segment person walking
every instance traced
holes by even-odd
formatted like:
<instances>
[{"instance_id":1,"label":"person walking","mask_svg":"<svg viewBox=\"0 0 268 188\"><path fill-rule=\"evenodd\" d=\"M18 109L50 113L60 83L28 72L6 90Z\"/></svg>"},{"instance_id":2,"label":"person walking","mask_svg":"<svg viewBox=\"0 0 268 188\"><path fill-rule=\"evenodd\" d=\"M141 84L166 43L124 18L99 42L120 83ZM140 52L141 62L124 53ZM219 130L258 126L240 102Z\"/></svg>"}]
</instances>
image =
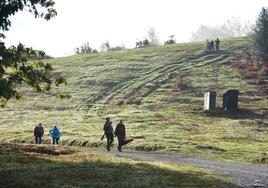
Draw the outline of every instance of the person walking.
<instances>
[{"instance_id":1,"label":"person walking","mask_svg":"<svg viewBox=\"0 0 268 188\"><path fill-rule=\"evenodd\" d=\"M214 51L214 42L215 41L211 40L210 45L210 50L213 51Z\"/></svg>"},{"instance_id":2,"label":"person walking","mask_svg":"<svg viewBox=\"0 0 268 188\"><path fill-rule=\"evenodd\" d=\"M54 143L59 144L60 137L60 133L59 129L55 126L53 128L49 130L49 132L52 138L53 142L54 146L56 144Z\"/></svg>"},{"instance_id":3,"label":"person walking","mask_svg":"<svg viewBox=\"0 0 268 188\"><path fill-rule=\"evenodd\" d=\"M41 144L42 142L42 137L44 133L44 129L41 123L39 123L34 129L35 143L36 144Z\"/></svg>"},{"instance_id":4,"label":"person walking","mask_svg":"<svg viewBox=\"0 0 268 188\"><path fill-rule=\"evenodd\" d=\"M216 50L219 51L219 47L220 41L218 37L215 41L216 46Z\"/></svg>"},{"instance_id":5,"label":"person walking","mask_svg":"<svg viewBox=\"0 0 268 188\"><path fill-rule=\"evenodd\" d=\"M122 152L120 151L122 151L121 149L124 144L124 143L126 136L125 125L123 123L123 119L122 121L121 119L119 124L117 124L115 131L115 137L119 138L118 139L118 151Z\"/></svg>"},{"instance_id":6,"label":"person walking","mask_svg":"<svg viewBox=\"0 0 268 188\"><path fill-rule=\"evenodd\" d=\"M112 125L112 121L111 123L109 116L108 118L107 116L106 121L103 128L104 132L104 134L102 138L103 139L105 135L107 139L107 151L110 151L110 146L111 148L114 138L114 133Z\"/></svg>"},{"instance_id":7,"label":"person walking","mask_svg":"<svg viewBox=\"0 0 268 188\"><path fill-rule=\"evenodd\" d=\"M117 124L115 131L115 137L119 138L118 139L118 151L121 152L122 152L122 146L129 143L130 142L134 140L132 139L126 139L126 135L125 126L123 123L123 120L120 120L119 124Z\"/></svg>"}]
</instances>

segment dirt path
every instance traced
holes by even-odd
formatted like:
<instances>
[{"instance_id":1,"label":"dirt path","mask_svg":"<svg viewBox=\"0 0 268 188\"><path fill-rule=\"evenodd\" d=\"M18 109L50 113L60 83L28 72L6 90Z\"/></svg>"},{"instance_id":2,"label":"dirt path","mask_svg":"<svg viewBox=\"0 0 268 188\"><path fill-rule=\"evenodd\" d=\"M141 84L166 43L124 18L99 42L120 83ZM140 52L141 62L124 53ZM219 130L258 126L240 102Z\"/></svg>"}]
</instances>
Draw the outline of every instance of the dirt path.
<instances>
[{"instance_id":1,"label":"dirt path","mask_svg":"<svg viewBox=\"0 0 268 188\"><path fill-rule=\"evenodd\" d=\"M268 167L256 165L248 164L243 164L228 162L217 161L213 160L194 157L185 156L178 154L169 154L150 152L119 152L111 151L113 152L106 152L117 157L121 157L128 158L136 160L155 161L173 163L182 163L198 167L211 169L215 170L215 174L228 177L235 179L237 185L248 188L257 187L268 188Z\"/></svg>"}]
</instances>

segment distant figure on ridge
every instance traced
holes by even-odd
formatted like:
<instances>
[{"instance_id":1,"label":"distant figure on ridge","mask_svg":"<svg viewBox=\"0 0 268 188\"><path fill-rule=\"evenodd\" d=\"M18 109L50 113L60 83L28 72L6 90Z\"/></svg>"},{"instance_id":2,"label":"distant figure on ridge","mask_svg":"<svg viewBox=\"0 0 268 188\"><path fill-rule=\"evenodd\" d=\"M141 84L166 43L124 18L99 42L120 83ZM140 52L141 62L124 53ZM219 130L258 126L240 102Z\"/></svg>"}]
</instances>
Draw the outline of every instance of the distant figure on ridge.
<instances>
[{"instance_id":1,"label":"distant figure on ridge","mask_svg":"<svg viewBox=\"0 0 268 188\"><path fill-rule=\"evenodd\" d=\"M216 50L219 51L219 47L220 41L218 37L215 41L216 46Z\"/></svg>"},{"instance_id":2,"label":"distant figure on ridge","mask_svg":"<svg viewBox=\"0 0 268 188\"><path fill-rule=\"evenodd\" d=\"M121 153L122 149L121 151L122 146L132 141L133 141L133 139L127 140L126 141L126 136L125 125L123 123L123 119L122 121L121 119L119 124L117 124L115 131L115 137L119 138L118 139L118 151L120 151Z\"/></svg>"},{"instance_id":3,"label":"distant figure on ridge","mask_svg":"<svg viewBox=\"0 0 268 188\"><path fill-rule=\"evenodd\" d=\"M210 45L210 50L213 51L214 51L214 42L215 41L211 40Z\"/></svg>"},{"instance_id":4,"label":"distant figure on ridge","mask_svg":"<svg viewBox=\"0 0 268 188\"><path fill-rule=\"evenodd\" d=\"M107 140L107 151L110 151L110 146L111 148L114 138L114 133L112 125L112 121L111 123L109 116L108 118L107 116L106 121L103 128L104 132L104 134L101 139L105 138L103 137L106 136Z\"/></svg>"},{"instance_id":5,"label":"distant figure on ridge","mask_svg":"<svg viewBox=\"0 0 268 188\"><path fill-rule=\"evenodd\" d=\"M39 123L34 129L35 143L36 144L41 144L42 142L42 137L44 133L44 128L43 128L41 123Z\"/></svg>"},{"instance_id":6,"label":"distant figure on ridge","mask_svg":"<svg viewBox=\"0 0 268 188\"><path fill-rule=\"evenodd\" d=\"M55 125L54 128L50 129L49 132L52 138L53 142L54 145L55 143L58 144L60 143L58 143L60 139L60 131L59 130Z\"/></svg>"}]
</instances>

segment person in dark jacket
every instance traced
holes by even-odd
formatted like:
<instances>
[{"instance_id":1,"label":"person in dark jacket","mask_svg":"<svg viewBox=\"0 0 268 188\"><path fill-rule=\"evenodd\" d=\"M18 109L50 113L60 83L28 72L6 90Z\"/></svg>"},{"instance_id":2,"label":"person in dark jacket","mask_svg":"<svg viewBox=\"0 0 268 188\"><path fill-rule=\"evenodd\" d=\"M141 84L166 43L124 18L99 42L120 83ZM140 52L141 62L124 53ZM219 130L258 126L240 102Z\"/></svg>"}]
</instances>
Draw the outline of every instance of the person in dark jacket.
<instances>
[{"instance_id":1,"label":"person in dark jacket","mask_svg":"<svg viewBox=\"0 0 268 188\"><path fill-rule=\"evenodd\" d=\"M215 41L216 46L216 50L219 51L219 47L220 41L218 37Z\"/></svg>"},{"instance_id":2,"label":"person in dark jacket","mask_svg":"<svg viewBox=\"0 0 268 188\"><path fill-rule=\"evenodd\" d=\"M58 142L60 138L60 131L59 130L55 125L54 128L49 130L49 134L50 133L52 137L53 143L53 144L57 143L55 144L60 144Z\"/></svg>"},{"instance_id":3,"label":"person in dark jacket","mask_svg":"<svg viewBox=\"0 0 268 188\"><path fill-rule=\"evenodd\" d=\"M126 136L125 127L124 123L123 125L123 119L122 121L121 119L119 124L117 124L115 131L115 135L118 139L118 151L122 152L120 151L122 151L121 149L124 144Z\"/></svg>"},{"instance_id":4,"label":"person in dark jacket","mask_svg":"<svg viewBox=\"0 0 268 188\"><path fill-rule=\"evenodd\" d=\"M43 128L41 123L39 123L34 129L35 143L37 144L41 144L42 140L42 137L44 133L44 128Z\"/></svg>"},{"instance_id":5,"label":"person in dark jacket","mask_svg":"<svg viewBox=\"0 0 268 188\"><path fill-rule=\"evenodd\" d=\"M211 40L210 45L210 51L214 51L214 44L215 44L213 40Z\"/></svg>"},{"instance_id":6,"label":"person in dark jacket","mask_svg":"<svg viewBox=\"0 0 268 188\"><path fill-rule=\"evenodd\" d=\"M127 144L133 141L133 139L126 139L126 135L125 126L123 123L123 120L120 120L120 122L116 127L115 131L115 135L118 139L118 151L121 152L122 150L122 146Z\"/></svg>"},{"instance_id":7,"label":"person in dark jacket","mask_svg":"<svg viewBox=\"0 0 268 188\"><path fill-rule=\"evenodd\" d=\"M107 151L110 151L110 146L111 148L114 138L114 133L112 125L112 121L111 123L109 116L108 118L107 116L106 121L103 128L104 132L105 137L106 135L107 141Z\"/></svg>"}]
</instances>

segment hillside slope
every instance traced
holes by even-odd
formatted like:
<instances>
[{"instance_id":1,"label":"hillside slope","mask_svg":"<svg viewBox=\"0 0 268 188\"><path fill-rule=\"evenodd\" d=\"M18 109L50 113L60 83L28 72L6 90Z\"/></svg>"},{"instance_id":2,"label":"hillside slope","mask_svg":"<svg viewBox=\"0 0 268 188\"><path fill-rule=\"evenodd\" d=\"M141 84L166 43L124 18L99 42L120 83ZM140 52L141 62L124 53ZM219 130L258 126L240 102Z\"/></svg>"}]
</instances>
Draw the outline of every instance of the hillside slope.
<instances>
[{"instance_id":1,"label":"hillside slope","mask_svg":"<svg viewBox=\"0 0 268 188\"><path fill-rule=\"evenodd\" d=\"M0 109L1 118L0 123L1 142L33 142L32 133L33 126L39 122L44 123L46 131L55 124L59 126L62 131L62 145L78 145L92 147L104 146L105 142L100 140L104 118L110 116L115 126L119 119L124 119L127 126L127 135L144 137L144 139L136 140L127 147L130 149L148 151L179 152L219 159L244 161L256 163L268 163L267 135L268 129L267 115L268 111L268 97L258 87L242 77L236 69L230 66L241 59L244 48L247 44L247 38L237 38L223 41L219 52L204 52L204 43L195 43L179 44L122 51L116 52L74 56L56 59L50 61L56 69L56 74L64 75L68 81L68 86L54 89L49 93L42 95L31 92L26 88L21 88L28 98L24 101L11 101L6 109ZM208 113L203 111L203 93L210 90L217 90L217 106L222 107L222 94L229 89L240 89L239 106L242 110L240 114ZM72 99L58 100L57 91L63 91L71 95ZM47 134L44 142L49 143L50 139Z\"/></svg>"}]
</instances>

